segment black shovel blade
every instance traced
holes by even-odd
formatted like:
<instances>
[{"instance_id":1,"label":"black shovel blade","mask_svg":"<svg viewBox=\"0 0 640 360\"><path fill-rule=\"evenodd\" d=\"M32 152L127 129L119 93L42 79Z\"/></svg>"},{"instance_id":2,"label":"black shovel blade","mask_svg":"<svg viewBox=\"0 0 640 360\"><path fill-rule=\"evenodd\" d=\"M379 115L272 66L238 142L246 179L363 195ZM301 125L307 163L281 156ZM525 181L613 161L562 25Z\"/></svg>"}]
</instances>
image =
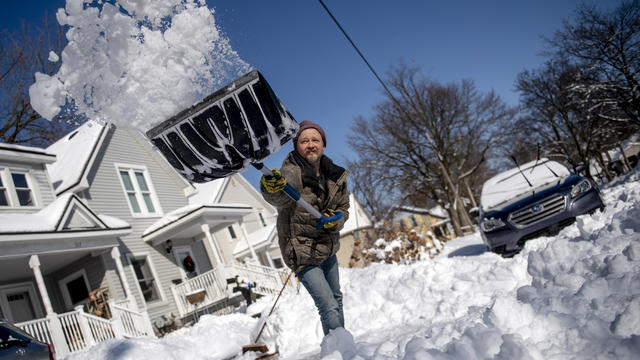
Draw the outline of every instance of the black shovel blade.
<instances>
[{"instance_id":1,"label":"black shovel blade","mask_svg":"<svg viewBox=\"0 0 640 360\"><path fill-rule=\"evenodd\" d=\"M296 135L298 124L277 97L265 79L257 70L253 70L213 93L200 102L148 130L146 135L160 151L171 165L186 179L195 182L206 182L219 178L223 178L244 170L252 163L261 163L270 155Z\"/></svg>"}]
</instances>

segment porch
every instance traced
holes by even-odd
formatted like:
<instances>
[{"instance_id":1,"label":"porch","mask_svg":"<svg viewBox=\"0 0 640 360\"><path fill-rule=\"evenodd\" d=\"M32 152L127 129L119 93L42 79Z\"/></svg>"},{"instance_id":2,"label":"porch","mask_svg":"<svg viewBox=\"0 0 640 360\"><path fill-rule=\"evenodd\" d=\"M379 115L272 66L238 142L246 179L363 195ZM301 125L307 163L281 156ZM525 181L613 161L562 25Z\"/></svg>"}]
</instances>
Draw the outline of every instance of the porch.
<instances>
[{"instance_id":1,"label":"porch","mask_svg":"<svg viewBox=\"0 0 640 360\"><path fill-rule=\"evenodd\" d=\"M86 349L102 341L114 338L126 338L155 336L147 311L138 311L121 264L119 250L115 242L104 241L100 246L90 249L70 250L66 249L37 255L23 256L15 254L9 257L0 256L2 263L0 268L12 271L3 271L0 277L0 309L3 316L38 339L52 345L57 354L61 356ZM115 272L114 276L120 280L112 287L100 288L110 283L106 277L107 272ZM110 257L115 264L115 270L102 267L105 257ZM111 295L98 299L90 289L99 289Z\"/></svg>"}]
</instances>

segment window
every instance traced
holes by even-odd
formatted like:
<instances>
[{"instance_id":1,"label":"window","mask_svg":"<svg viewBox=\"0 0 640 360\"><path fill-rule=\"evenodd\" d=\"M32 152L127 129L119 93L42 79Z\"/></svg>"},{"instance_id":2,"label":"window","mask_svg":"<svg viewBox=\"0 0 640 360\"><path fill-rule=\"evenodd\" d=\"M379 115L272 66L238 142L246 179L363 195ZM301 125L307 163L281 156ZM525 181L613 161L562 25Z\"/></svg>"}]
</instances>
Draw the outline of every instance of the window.
<instances>
[{"instance_id":1,"label":"window","mask_svg":"<svg viewBox=\"0 0 640 360\"><path fill-rule=\"evenodd\" d=\"M2 179L0 176L0 206L7 206L9 205L7 195L7 190L5 186L2 181Z\"/></svg>"},{"instance_id":2,"label":"window","mask_svg":"<svg viewBox=\"0 0 640 360\"><path fill-rule=\"evenodd\" d=\"M418 225L417 221L414 215L411 215L410 218L411 223L413 227L417 227Z\"/></svg>"},{"instance_id":3,"label":"window","mask_svg":"<svg viewBox=\"0 0 640 360\"><path fill-rule=\"evenodd\" d=\"M146 169L142 168L128 168L118 167L119 176L131 210L133 214L142 216L149 215L156 215L160 213L157 200L154 195L153 188L149 179Z\"/></svg>"},{"instance_id":4,"label":"window","mask_svg":"<svg viewBox=\"0 0 640 360\"><path fill-rule=\"evenodd\" d=\"M90 287L85 270L83 269L70 274L58 282L61 289L65 304L67 308L71 308L87 300L89 296Z\"/></svg>"},{"instance_id":5,"label":"window","mask_svg":"<svg viewBox=\"0 0 640 360\"><path fill-rule=\"evenodd\" d=\"M146 302L151 302L162 299L161 298L156 280L148 256L140 256L131 258L131 263L139 285L139 287Z\"/></svg>"},{"instance_id":6,"label":"window","mask_svg":"<svg viewBox=\"0 0 640 360\"><path fill-rule=\"evenodd\" d=\"M279 269L284 267L284 265L281 258L275 258L273 259L272 259L275 268Z\"/></svg>"},{"instance_id":7,"label":"window","mask_svg":"<svg viewBox=\"0 0 640 360\"><path fill-rule=\"evenodd\" d=\"M31 191L27 183L26 174L22 173L11 173L12 178L20 206L33 206L33 202L32 198Z\"/></svg>"},{"instance_id":8,"label":"window","mask_svg":"<svg viewBox=\"0 0 640 360\"><path fill-rule=\"evenodd\" d=\"M236 239L237 237L234 230L232 226L228 226L228 228L230 235L232 239Z\"/></svg>"},{"instance_id":9,"label":"window","mask_svg":"<svg viewBox=\"0 0 640 360\"><path fill-rule=\"evenodd\" d=\"M0 206L21 207L31 207L36 206L34 195L31 184L31 179L27 171L12 170L4 168L6 169L0 169Z\"/></svg>"}]
</instances>

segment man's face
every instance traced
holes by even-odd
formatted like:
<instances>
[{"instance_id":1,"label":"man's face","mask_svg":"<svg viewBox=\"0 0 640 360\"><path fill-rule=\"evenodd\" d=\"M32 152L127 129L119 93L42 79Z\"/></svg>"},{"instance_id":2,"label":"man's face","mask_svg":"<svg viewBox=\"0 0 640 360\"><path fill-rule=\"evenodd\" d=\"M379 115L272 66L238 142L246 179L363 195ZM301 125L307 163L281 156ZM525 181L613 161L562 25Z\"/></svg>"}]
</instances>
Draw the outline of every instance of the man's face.
<instances>
[{"instance_id":1,"label":"man's face","mask_svg":"<svg viewBox=\"0 0 640 360\"><path fill-rule=\"evenodd\" d=\"M325 149L321 134L315 129L311 128L305 130L301 132L296 144L296 150L311 164L315 164L319 160Z\"/></svg>"}]
</instances>

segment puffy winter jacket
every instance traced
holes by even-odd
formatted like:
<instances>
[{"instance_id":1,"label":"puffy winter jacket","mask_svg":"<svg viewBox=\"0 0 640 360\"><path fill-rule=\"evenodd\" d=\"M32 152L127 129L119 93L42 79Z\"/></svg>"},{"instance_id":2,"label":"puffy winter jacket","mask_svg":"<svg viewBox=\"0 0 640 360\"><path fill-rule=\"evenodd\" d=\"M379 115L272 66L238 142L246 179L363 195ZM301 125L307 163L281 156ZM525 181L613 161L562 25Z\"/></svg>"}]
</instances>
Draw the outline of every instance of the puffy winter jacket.
<instances>
[{"instance_id":1,"label":"puffy winter jacket","mask_svg":"<svg viewBox=\"0 0 640 360\"><path fill-rule=\"evenodd\" d=\"M276 207L278 211L277 228L280 248L285 264L297 273L307 266L318 265L338 251L340 246L340 237L339 232L348 218L349 198L346 181L348 171L341 167L334 164L325 154L321 160L321 171L327 183L320 182L321 189L327 191L318 191L318 195L309 187L303 187L301 166L297 163L292 151L287 157L282 164L280 171L287 182L300 192L302 198L323 214L328 209L342 212L343 216L331 230L316 230L317 219L283 192L269 193L261 186L262 193L265 200Z\"/></svg>"}]
</instances>

